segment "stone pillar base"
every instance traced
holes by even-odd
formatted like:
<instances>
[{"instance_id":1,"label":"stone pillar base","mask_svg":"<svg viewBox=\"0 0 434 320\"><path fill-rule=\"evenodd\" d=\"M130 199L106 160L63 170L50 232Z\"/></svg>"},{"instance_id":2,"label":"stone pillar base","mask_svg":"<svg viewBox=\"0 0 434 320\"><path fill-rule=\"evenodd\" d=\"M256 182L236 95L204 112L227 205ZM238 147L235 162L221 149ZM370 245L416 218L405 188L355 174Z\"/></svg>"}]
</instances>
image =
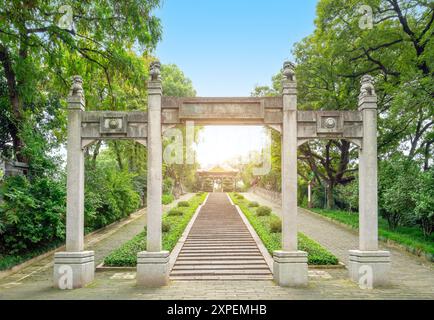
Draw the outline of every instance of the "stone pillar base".
<instances>
[{"instance_id":1,"label":"stone pillar base","mask_svg":"<svg viewBox=\"0 0 434 320\"><path fill-rule=\"evenodd\" d=\"M273 268L274 280L278 285L286 287L300 287L307 286L308 282L308 274L307 257L307 253L303 251L274 251L273 253L274 263Z\"/></svg>"},{"instance_id":2,"label":"stone pillar base","mask_svg":"<svg viewBox=\"0 0 434 320\"><path fill-rule=\"evenodd\" d=\"M390 270L390 251L372 251L350 250L349 253L349 266L348 264L349 275L351 279L362 287L366 288L370 288L382 286L386 286L390 284L389 274Z\"/></svg>"},{"instance_id":3,"label":"stone pillar base","mask_svg":"<svg viewBox=\"0 0 434 320\"><path fill-rule=\"evenodd\" d=\"M138 253L137 258L137 276L136 274L137 285L141 286L152 287L158 287L168 285L169 281L169 251L151 252L143 251Z\"/></svg>"},{"instance_id":4,"label":"stone pillar base","mask_svg":"<svg viewBox=\"0 0 434 320\"><path fill-rule=\"evenodd\" d=\"M53 283L55 288L64 289L69 289L82 288L94 280L95 265L94 262L94 251L81 251L79 252L56 252L54 256L54 272Z\"/></svg>"}]
</instances>

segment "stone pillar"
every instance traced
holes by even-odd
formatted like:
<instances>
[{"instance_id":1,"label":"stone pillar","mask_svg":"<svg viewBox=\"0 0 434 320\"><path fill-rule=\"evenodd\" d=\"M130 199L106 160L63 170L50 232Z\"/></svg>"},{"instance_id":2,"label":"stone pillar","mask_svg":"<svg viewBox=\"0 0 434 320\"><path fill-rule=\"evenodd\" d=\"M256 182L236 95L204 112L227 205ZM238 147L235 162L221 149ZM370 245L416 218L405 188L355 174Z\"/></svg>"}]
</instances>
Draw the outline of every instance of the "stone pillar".
<instances>
[{"instance_id":1,"label":"stone pillar","mask_svg":"<svg viewBox=\"0 0 434 320\"><path fill-rule=\"evenodd\" d=\"M59 252L55 253L54 262L54 286L58 288L81 288L94 279L94 251L84 251L84 155L81 143L81 122L82 112L84 111L85 103L81 77L75 75L70 94L68 98L67 137L67 190L66 237L66 252Z\"/></svg>"},{"instance_id":2,"label":"stone pillar","mask_svg":"<svg viewBox=\"0 0 434 320\"><path fill-rule=\"evenodd\" d=\"M388 276L390 268L390 253L387 251L378 251L378 214L377 181L377 98L373 82L373 78L368 75L362 76L361 87L361 92L359 96L359 110L362 114L363 122L363 138L362 145L359 156L359 250L350 250L349 269L351 279L366 287L371 287L384 285L388 283Z\"/></svg>"},{"instance_id":3,"label":"stone pillar","mask_svg":"<svg viewBox=\"0 0 434 320\"><path fill-rule=\"evenodd\" d=\"M140 285L153 287L167 285L168 281L169 251L162 251L162 141L161 118L161 107L162 87L160 73L160 63L156 61L150 65L150 73L151 79L148 84L148 145L147 180L147 251L139 252L137 262L137 284Z\"/></svg>"},{"instance_id":4,"label":"stone pillar","mask_svg":"<svg viewBox=\"0 0 434 320\"><path fill-rule=\"evenodd\" d=\"M302 251L298 251L297 238L297 94L295 73L293 64L285 61L283 73L285 77L283 84L283 113L282 136L282 162L281 166L282 174L282 250L273 252L274 260L273 272L275 281L282 286L306 286L308 281L307 258L307 253Z\"/></svg>"}]
</instances>

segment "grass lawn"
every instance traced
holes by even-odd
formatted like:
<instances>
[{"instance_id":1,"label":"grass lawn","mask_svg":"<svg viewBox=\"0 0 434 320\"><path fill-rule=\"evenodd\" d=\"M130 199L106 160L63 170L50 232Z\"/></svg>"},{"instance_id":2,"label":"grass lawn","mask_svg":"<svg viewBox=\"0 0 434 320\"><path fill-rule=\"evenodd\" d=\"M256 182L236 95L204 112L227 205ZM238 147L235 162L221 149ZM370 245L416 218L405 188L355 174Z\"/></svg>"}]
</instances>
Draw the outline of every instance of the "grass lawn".
<instances>
[{"instance_id":1,"label":"grass lawn","mask_svg":"<svg viewBox=\"0 0 434 320\"><path fill-rule=\"evenodd\" d=\"M249 207L249 200L237 198L233 192L230 195L233 202L238 205L249 221L271 255L276 250L281 250L281 232L271 232L273 222L280 221L279 217L272 213L269 215L263 216L259 216L255 213L256 209L255 207ZM308 264L313 265L334 265L338 264L338 258L324 248L318 243L301 233L298 233L298 246L299 250L306 251L308 254Z\"/></svg>"},{"instance_id":2,"label":"grass lawn","mask_svg":"<svg viewBox=\"0 0 434 320\"><path fill-rule=\"evenodd\" d=\"M425 237L419 227L415 226L414 227L400 226L393 230L390 229L386 220L380 217L379 218L379 238L383 240L390 240L408 247L411 252L416 253L425 253L431 261L434 261L434 232L430 237ZM344 211L313 208L308 210L310 210L317 213L350 226L353 228L358 229L359 218L357 213L351 213Z\"/></svg>"},{"instance_id":3,"label":"grass lawn","mask_svg":"<svg viewBox=\"0 0 434 320\"><path fill-rule=\"evenodd\" d=\"M162 240L163 250L171 251L175 246L199 205L202 204L206 197L206 193L198 193L189 200L188 199L189 207L176 207L163 215L163 231ZM146 226L144 231L138 234L115 250L110 253L104 260L104 265L109 266L129 266L133 267L136 266L138 252L146 250ZM169 215L170 211L179 214L177 215ZM168 231L164 230L168 227Z\"/></svg>"}]
</instances>

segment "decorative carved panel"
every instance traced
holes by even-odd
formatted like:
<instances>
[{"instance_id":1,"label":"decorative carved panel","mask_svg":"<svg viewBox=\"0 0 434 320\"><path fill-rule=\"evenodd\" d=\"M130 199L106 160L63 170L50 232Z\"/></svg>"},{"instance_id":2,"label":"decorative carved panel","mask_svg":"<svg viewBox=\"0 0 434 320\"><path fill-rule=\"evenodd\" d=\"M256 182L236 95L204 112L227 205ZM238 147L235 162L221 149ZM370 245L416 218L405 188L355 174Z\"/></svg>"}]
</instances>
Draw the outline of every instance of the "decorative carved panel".
<instances>
[{"instance_id":1,"label":"decorative carved panel","mask_svg":"<svg viewBox=\"0 0 434 320\"><path fill-rule=\"evenodd\" d=\"M82 113L82 131L81 135L83 140L112 139L127 139L142 140L147 138L147 113L139 111L125 112L99 111L88 111Z\"/></svg>"}]
</instances>

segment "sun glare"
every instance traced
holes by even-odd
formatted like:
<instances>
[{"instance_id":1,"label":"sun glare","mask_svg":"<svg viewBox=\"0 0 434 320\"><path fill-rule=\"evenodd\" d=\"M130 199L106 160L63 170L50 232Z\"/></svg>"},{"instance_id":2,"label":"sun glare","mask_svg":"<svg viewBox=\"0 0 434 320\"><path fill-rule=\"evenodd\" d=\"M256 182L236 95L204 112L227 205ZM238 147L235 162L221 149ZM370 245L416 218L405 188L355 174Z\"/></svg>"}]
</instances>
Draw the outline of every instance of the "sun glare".
<instances>
[{"instance_id":1,"label":"sun glare","mask_svg":"<svg viewBox=\"0 0 434 320\"><path fill-rule=\"evenodd\" d=\"M199 137L196 149L197 156L197 160L201 167L205 169L217 165L223 165L232 160L237 159L247 159L252 152L260 152L264 147L266 140L266 135L262 126L205 126L199 133Z\"/></svg>"}]
</instances>

